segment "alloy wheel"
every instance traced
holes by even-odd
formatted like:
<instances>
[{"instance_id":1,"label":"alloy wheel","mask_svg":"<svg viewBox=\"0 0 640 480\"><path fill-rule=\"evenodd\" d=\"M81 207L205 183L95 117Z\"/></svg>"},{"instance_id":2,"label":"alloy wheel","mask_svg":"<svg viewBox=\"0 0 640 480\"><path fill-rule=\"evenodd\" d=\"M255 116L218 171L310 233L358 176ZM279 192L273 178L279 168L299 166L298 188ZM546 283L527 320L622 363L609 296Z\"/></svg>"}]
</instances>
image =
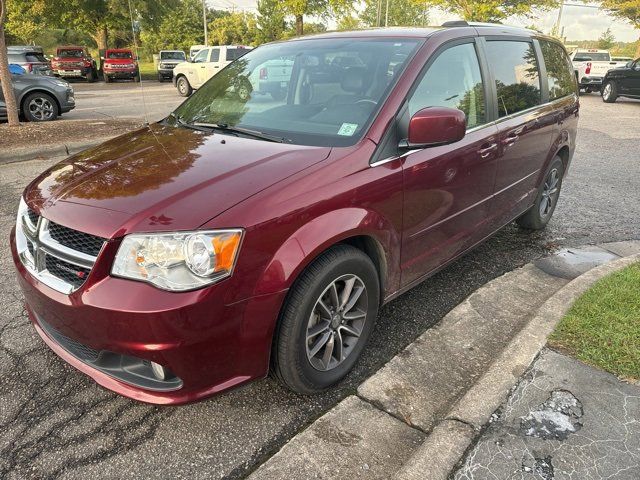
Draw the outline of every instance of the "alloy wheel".
<instances>
[{"instance_id":1,"label":"alloy wheel","mask_svg":"<svg viewBox=\"0 0 640 480\"><path fill-rule=\"evenodd\" d=\"M554 168L548 174L543 187L542 196L539 207L539 213L542 218L546 218L552 211L557 199L559 191L559 185L560 179L558 173L558 169Z\"/></svg>"},{"instance_id":2,"label":"alloy wheel","mask_svg":"<svg viewBox=\"0 0 640 480\"><path fill-rule=\"evenodd\" d=\"M609 96L610 98L612 92L612 88L610 83L607 83L604 88L603 91L603 95L604 99L609 99Z\"/></svg>"},{"instance_id":3,"label":"alloy wheel","mask_svg":"<svg viewBox=\"0 0 640 480\"><path fill-rule=\"evenodd\" d=\"M54 108L52 104L48 99L41 97L35 97L29 102L28 109L32 117L39 121L49 120L53 116Z\"/></svg>"},{"instance_id":4,"label":"alloy wheel","mask_svg":"<svg viewBox=\"0 0 640 480\"><path fill-rule=\"evenodd\" d=\"M366 287L364 283L357 275L347 274L336 279L328 285L315 303L308 321L306 332L306 351L309 362L316 370L325 371L332 370L342 363L352 352L359 340L367 320L368 298Z\"/></svg>"}]
</instances>

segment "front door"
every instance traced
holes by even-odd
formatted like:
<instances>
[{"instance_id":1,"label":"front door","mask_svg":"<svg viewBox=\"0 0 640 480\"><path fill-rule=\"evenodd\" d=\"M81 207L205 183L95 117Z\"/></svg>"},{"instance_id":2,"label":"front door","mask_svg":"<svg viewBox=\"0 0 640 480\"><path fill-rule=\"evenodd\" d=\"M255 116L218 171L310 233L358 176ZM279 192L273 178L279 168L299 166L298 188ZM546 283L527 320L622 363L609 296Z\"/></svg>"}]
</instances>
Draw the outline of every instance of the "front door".
<instances>
[{"instance_id":1,"label":"front door","mask_svg":"<svg viewBox=\"0 0 640 480\"><path fill-rule=\"evenodd\" d=\"M621 81L622 83L620 93L625 94L636 96L640 96L640 59L637 59L628 72L625 72L625 74Z\"/></svg>"},{"instance_id":2,"label":"front door","mask_svg":"<svg viewBox=\"0 0 640 480\"><path fill-rule=\"evenodd\" d=\"M404 188L402 263L402 285L408 285L435 269L487 235L486 219L495 179L498 148L497 130L487 116L485 72L481 72L474 39L447 48L438 54L418 83L408 102L409 115L429 106L443 106L457 108L466 113L467 133L464 139L451 145L426 148L408 153L405 158L403 170Z\"/></svg>"},{"instance_id":3,"label":"front door","mask_svg":"<svg viewBox=\"0 0 640 480\"><path fill-rule=\"evenodd\" d=\"M529 40L486 40L487 58L495 85L497 98L500 157L498 163L492 212L494 225L497 229L511 220L533 203L541 171L547 159L557 118L557 114L551 105L542 106L543 102L538 62L533 42Z\"/></svg>"},{"instance_id":4,"label":"front door","mask_svg":"<svg viewBox=\"0 0 640 480\"><path fill-rule=\"evenodd\" d=\"M211 49L206 48L199 51L192 63L186 74L190 83L193 88L198 88L202 85L205 74L206 67L209 57Z\"/></svg>"},{"instance_id":5,"label":"front door","mask_svg":"<svg viewBox=\"0 0 640 480\"><path fill-rule=\"evenodd\" d=\"M221 67L220 56L220 47L213 47L211 51L210 57L203 72L203 76L201 79L201 83L205 82L220 71Z\"/></svg>"}]
</instances>

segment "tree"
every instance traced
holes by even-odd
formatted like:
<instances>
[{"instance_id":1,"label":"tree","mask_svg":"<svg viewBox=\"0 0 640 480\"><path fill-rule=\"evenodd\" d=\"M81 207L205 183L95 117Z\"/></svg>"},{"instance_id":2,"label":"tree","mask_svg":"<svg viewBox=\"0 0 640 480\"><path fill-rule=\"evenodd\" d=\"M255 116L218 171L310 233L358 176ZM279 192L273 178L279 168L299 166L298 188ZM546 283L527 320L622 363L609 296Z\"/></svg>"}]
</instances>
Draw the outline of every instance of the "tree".
<instances>
[{"instance_id":1,"label":"tree","mask_svg":"<svg viewBox=\"0 0 640 480\"><path fill-rule=\"evenodd\" d=\"M612 33L610 28L607 28L599 38L598 41L598 48L601 49L610 50L615 44L615 38Z\"/></svg>"},{"instance_id":2,"label":"tree","mask_svg":"<svg viewBox=\"0 0 640 480\"><path fill-rule=\"evenodd\" d=\"M20 125L19 121L17 104L13 89L9 68L4 27L7 16L7 5L6 0L0 0L0 81L7 111L8 124L11 127Z\"/></svg>"},{"instance_id":3,"label":"tree","mask_svg":"<svg viewBox=\"0 0 640 480\"><path fill-rule=\"evenodd\" d=\"M635 29L640 29L640 0L601 0L601 6L615 16L630 23ZM635 57L640 57L640 38L637 45Z\"/></svg>"},{"instance_id":4,"label":"tree","mask_svg":"<svg viewBox=\"0 0 640 480\"><path fill-rule=\"evenodd\" d=\"M354 2L347 0L281 0L280 5L282 10L285 15L292 15L295 19L295 31L298 36L304 34L304 16L317 16L326 17L334 15L337 16L345 15L353 10L354 6Z\"/></svg>"},{"instance_id":5,"label":"tree","mask_svg":"<svg viewBox=\"0 0 640 480\"><path fill-rule=\"evenodd\" d=\"M258 14L257 18L258 36L257 43L262 43L274 41L282 38L286 27L284 15L278 0L258 0L257 7Z\"/></svg>"},{"instance_id":6,"label":"tree","mask_svg":"<svg viewBox=\"0 0 640 480\"><path fill-rule=\"evenodd\" d=\"M365 7L360 18L365 25L374 27L379 26L384 26L386 21L387 26L424 26L428 24L427 3L423 0L395 0L387 2L384 0L365 0ZM388 16L386 10L387 5L389 7Z\"/></svg>"},{"instance_id":7,"label":"tree","mask_svg":"<svg viewBox=\"0 0 640 480\"><path fill-rule=\"evenodd\" d=\"M492 22L499 22L510 16L514 16L530 17L534 14L534 10L539 11L558 7L561 0L506 0L502 1L492 0L427 0L429 6L437 7L447 12L458 16L469 21ZM419 5L424 5L424 0L411 0Z\"/></svg>"},{"instance_id":8,"label":"tree","mask_svg":"<svg viewBox=\"0 0 640 480\"><path fill-rule=\"evenodd\" d=\"M247 13L230 13L215 19L209 24L210 38L213 45L231 45L235 44L248 45L254 45L258 36L257 22L255 15Z\"/></svg>"}]
</instances>

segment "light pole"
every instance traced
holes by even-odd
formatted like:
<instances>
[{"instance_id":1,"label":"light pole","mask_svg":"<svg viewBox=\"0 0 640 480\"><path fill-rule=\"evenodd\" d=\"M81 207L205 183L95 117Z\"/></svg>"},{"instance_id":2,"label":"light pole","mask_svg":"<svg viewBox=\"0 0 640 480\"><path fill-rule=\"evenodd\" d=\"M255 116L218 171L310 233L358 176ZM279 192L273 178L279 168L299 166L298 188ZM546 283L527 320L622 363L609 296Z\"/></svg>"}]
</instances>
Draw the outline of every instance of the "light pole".
<instances>
[{"instance_id":1,"label":"light pole","mask_svg":"<svg viewBox=\"0 0 640 480\"><path fill-rule=\"evenodd\" d=\"M202 0L203 16L204 36L204 45L208 47L208 33L206 9L206 5L205 0Z\"/></svg>"}]
</instances>

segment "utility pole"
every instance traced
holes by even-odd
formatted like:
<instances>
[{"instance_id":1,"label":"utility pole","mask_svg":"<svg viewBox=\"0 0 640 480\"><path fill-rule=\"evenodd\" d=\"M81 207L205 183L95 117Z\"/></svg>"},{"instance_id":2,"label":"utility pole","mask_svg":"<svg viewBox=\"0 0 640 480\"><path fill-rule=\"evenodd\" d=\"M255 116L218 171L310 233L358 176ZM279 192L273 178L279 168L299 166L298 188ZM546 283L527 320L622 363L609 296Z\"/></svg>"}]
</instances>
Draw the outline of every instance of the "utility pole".
<instances>
[{"instance_id":1,"label":"utility pole","mask_svg":"<svg viewBox=\"0 0 640 480\"><path fill-rule=\"evenodd\" d=\"M378 0L377 5L377 10L376 27L380 27L381 17L381 4L382 0Z\"/></svg>"},{"instance_id":2,"label":"utility pole","mask_svg":"<svg viewBox=\"0 0 640 480\"><path fill-rule=\"evenodd\" d=\"M385 27L389 26L388 25L388 21L389 5L389 0L386 0L385 15Z\"/></svg>"},{"instance_id":3,"label":"utility pole","mask_svg":"<svg viewBox=\"0 0 640 480\"><path fill-rule=\"evenodd\" d=\"M553 29L553 34L557 36L558 35L560 34L561 24L564 4L562 3L561 2L556 23Z\"/></svg>"},{"instance_id":4,"label":"utility pole","mask_svg":"<svg viewBox=\"0 0 640 480\"><path fill-rule=\"evenodd\" d=\"M204 45L208 46L209 45L208 38L208 30L207 21L206 8L206 4L205 0L202 0L203 16L204 36Z\"/></svg>"}]
</instances>

